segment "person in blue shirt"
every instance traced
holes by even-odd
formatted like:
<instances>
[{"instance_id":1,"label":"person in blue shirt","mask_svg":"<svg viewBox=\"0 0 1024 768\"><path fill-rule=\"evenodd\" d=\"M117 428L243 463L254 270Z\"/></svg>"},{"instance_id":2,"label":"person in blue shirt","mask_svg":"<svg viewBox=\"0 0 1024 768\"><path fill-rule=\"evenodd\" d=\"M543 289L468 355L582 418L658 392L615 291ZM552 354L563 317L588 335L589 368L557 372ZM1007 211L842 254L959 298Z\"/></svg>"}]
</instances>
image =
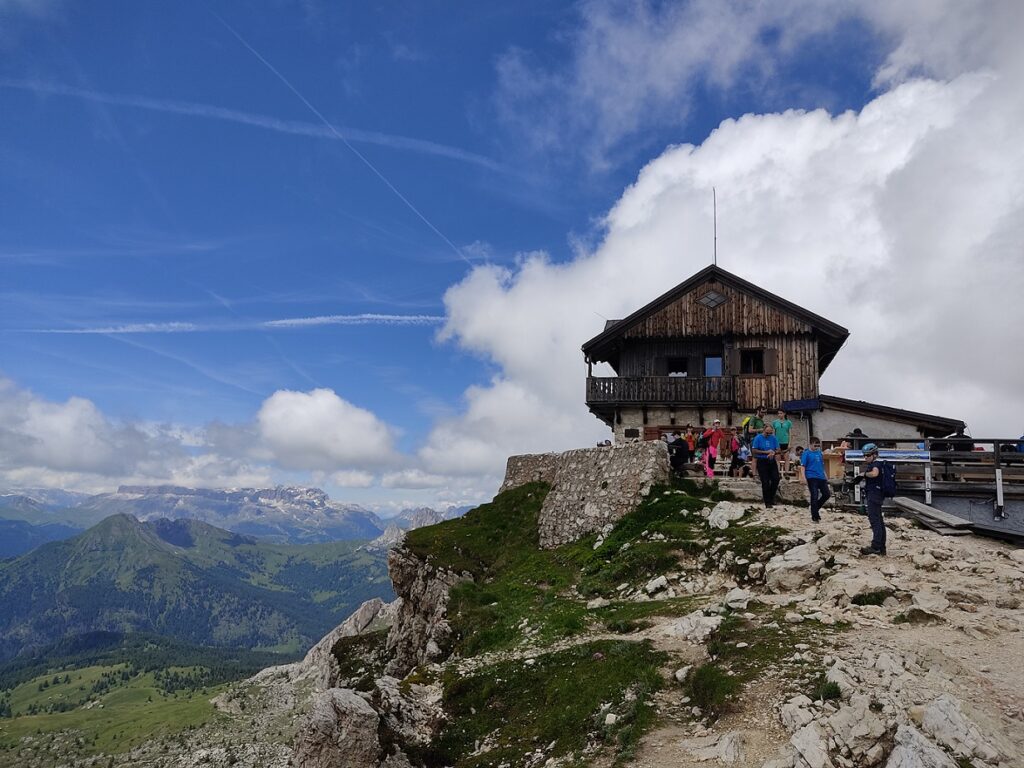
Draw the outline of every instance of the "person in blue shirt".
<instances>
[{"instance_id":1,"label":"person in blue shirt","mask_svg":"<svg viewBox=\"0 0 1024 768\"><path fill-rule=\"evenodd\" d=\"M824 466L824 461L819 437L812 437L808 448L801 453L800 462L809 489L811 518L814 523L820 522L820 510L831 495L830 488Z\"/></svg>"},{"instance_id":2,"label":"person in blue shirt","mask_svg":"<svg viewBox=\"0 0 1024 768\"><path fill-rule=\"evenodd\" d=\"M878 462L879 452L877 446L873 443L867 443L862 448L865 461L862 475L865 479L864 491L866 508L872 532L872 540L870 545L861 548L861 553L867 555L886 555L886 530L883 517L882 506L884 495L882 483L882 472Z\"/></svg>"},{"instance_id":3,"label":"person in blue shirt","mask_svg":"<svg viewBox=\"0 0 1024 768\"><path fill-rule=\"evenodd\" d=\"M780 481L780 475L776 456L779 450L779 444L771 425L765 425L762 432L753 439L751 450L757 462L757 473L762 485L763 500L766 508L773 508Z\"/></svg>"}]
</instances>

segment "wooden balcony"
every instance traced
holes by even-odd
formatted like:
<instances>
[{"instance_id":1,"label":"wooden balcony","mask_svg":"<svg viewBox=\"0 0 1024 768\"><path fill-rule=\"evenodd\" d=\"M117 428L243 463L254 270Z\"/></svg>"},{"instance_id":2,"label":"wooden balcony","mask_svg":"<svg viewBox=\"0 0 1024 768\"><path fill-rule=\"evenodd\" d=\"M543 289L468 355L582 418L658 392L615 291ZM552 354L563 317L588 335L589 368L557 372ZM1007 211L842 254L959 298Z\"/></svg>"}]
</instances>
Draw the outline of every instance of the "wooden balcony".
<instances>
[{"instance_id":1,"label":"wooden balcony","mask_svg":"<svg viewBox=\"0 0 1024 768\"><path fill-rule=\"evenodd\" d=\"M587 377L586 401L588 406L595 407L614 405L672 405L685 406L726 405L735 403L736 394L733 377L682 377L653 376L649 377Z\"/></svg>"}]
</instances>

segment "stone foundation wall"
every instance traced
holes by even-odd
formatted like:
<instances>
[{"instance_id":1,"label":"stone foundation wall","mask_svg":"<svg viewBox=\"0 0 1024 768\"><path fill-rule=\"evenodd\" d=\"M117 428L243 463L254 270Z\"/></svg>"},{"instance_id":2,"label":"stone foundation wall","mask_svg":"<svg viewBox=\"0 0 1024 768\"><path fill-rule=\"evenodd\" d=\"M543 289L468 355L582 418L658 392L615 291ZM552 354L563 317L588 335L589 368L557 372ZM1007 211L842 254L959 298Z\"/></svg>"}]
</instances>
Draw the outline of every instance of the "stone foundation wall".
<instances>
[{"instance_id":1,"label":"stone foundation wall","mask_svg":"<svg viewBox=\"0 0 1024 768\"><path fill-rule=\"evenodd\" d=\"M506 490L533 481L542 480L553 486L542 507L539 519L540 545L545 548L552 548L578 539L616 521L636 508L654 484L668 482L670 474L667 449L662 441L624 443L613 446L574 450L558 454L545 454L510 457L502 489Z\"/></svg>"}]
</instances>

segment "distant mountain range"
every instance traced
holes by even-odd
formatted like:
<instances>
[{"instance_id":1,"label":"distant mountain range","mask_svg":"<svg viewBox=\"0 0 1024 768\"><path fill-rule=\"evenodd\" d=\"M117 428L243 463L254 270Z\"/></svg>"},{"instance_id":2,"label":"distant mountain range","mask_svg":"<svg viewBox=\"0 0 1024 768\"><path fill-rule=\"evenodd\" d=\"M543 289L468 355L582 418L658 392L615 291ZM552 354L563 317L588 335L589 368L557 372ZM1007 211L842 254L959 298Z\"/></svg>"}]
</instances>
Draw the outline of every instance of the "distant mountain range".
<instances>
[{"instance_id":1,"label":"distant mountain range","mask_svg":"<svg viewBox=\"0 0 1024 768\"><path fill-rule=\"evenodd\" d=\"M56 523L48 523L40 525L34 525L22 520L0 520L0 559L15 556L31 550L44 543L63 540L80 533L79 529L67 525Z\"/></svg>"},{"instance_id":2,"label":"distant mountain range","mask_svg":"<svg viewBox=\"0 0 1024 768\"><path fill-rule=\"evenodd\" d=\"M0 562L0 661L70 636L99 631L154 633L192 644L291 652L309 646L369 597L393 598L383 553L361 549L358 542L332 542L301 546L269 543L190 519L141 521L119 513L72 538L43 545L20 557Z\"/></svg>"},{"instance_id":3,"label":"distant mountain range","mask_svg":"<svg viewBox=\"0 0 1024 768\"><path fill-rule=\"evenodd\" d=\"M0 558L27 551L31 542L65 537L89 527L114 514L127 514L144 521L162 518L199 520L230 531L282 543L300 543L373 539L381 535L390 523L404 530L420 527L461 515L467 508L453 508L443 511L425 507L404 510L393 518L383 519L373 512L358 505L334 502L322 490L294 487L219 490L197 489L175 486L122 486L114 493L91 495L48 489L20 489L0 493L0 519L19 520L38 526L57 524L67 527L61 537L56 530L21 532L6 551L0 550Z\"/></svg>"}]
</instances>

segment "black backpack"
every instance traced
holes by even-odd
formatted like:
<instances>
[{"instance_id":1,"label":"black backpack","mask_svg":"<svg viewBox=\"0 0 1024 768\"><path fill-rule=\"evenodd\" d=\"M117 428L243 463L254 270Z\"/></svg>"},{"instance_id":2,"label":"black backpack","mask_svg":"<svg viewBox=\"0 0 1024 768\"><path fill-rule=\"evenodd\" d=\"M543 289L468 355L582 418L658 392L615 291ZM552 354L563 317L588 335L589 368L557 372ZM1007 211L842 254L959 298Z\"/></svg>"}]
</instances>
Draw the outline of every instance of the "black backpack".
<instances>
[{"instance_id":1,"label":"black backpack","mask_svg":"<svg viewBox=\"0 0 1024 768\"><path fill-rule=\"evenodd\" d=\"M896 467L892 463L885 461L879 462L881 486L883 496L887 498L891 498L895 497L898 491L896 476Z\"/></svg>"}]
</instances>

